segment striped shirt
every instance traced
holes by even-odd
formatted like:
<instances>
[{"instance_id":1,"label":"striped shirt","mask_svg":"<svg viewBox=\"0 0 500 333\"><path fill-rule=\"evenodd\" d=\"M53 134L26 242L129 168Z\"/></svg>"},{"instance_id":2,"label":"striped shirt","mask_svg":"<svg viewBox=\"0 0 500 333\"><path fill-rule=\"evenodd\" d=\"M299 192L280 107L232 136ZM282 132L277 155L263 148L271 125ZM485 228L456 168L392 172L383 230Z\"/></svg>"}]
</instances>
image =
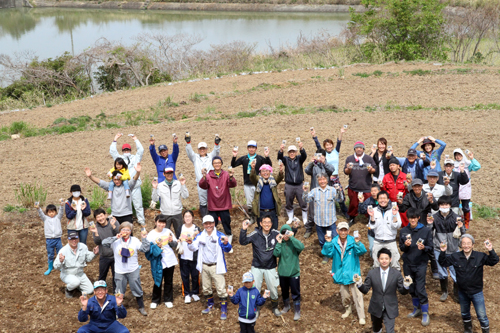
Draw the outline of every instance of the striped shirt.
<instances>
[{"instance_id":1,"label":"striped shirt","mask_svg":"<svg viewBox=\"0 0 500 333\"><path fill-rule=\"evenodd\" d=\"M314 202L314 220L315 224L321 227L327 227L331 225L337 221L336 214L336 208L335 201L339 202L342 201L336 190L333 187L327 186L324 190L319 187L312 189L309 193L305 192L303 194L303 198L308 202Z\"/></svg>"}]
</instances>

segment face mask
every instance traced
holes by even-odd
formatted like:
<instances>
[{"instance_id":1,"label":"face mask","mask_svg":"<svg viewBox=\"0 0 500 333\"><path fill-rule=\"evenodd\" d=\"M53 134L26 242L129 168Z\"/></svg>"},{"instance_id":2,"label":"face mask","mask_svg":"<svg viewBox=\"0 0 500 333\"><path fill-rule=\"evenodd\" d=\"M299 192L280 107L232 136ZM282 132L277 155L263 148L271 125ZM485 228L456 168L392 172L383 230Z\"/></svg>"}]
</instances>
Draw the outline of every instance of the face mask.
<instances>
[{"instance_id":1,"label":"face mask","mask_svg":"<svg viewBox=\"0 0 500 333\"><path fill-rule=\"evenodd\" d=\"M130 157L131 155L131 153L124 153L123 155L126 157Z\"/></svg>"},{"instance_id":2,"label":"face mask","mask_svg":"<svg viewBox=\"0 0 500 333\"><path fill-rule=\"evenodd\" d=\"M77 191L76 192L72 192L73 197L80 197L81 193L82 192Z\"/></svg>"},{"instance_id":3,"label":"face mask","mask_svg":"<svg viewBox=\"0 0 500 333\"><path fill-rule=\"evenodd\" d=\"M451 208L439 208L440 212L444 213L445 214L449 213L450 209Z\"/></svg>"}]
</instances>

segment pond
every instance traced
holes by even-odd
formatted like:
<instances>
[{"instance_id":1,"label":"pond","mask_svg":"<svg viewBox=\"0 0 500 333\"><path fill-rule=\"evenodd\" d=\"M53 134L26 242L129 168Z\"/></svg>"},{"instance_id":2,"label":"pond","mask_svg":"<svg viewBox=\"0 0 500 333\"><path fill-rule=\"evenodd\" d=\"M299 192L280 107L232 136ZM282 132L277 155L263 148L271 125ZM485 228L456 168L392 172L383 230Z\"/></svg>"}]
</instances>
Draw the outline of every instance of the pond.
<instances>
[{"instance_id":1,"label":"pond","mask_svg":"<svg viewBox=\"0 0 500 333\"><path fill-rule=\"evenodd\" d=\"M116 10L55 8L14 8L0 10L0 53L14 56L18 52L32 51L42 59L60 55L66 51L76 54L95 43L101 37L126 43L133 43L133 37L145 32L162 33L171 35L180 33L199 36L204 39L196 47L204 50L212 44L218 44L240 40L257 44L256 51L265 52L269 50L268 45L275 47L288 44L294 44L299 34L310 36L326 30L329 34L339 34L349 19L349 13L288 13L172 11Z\"/></svg>"}]
</instances>

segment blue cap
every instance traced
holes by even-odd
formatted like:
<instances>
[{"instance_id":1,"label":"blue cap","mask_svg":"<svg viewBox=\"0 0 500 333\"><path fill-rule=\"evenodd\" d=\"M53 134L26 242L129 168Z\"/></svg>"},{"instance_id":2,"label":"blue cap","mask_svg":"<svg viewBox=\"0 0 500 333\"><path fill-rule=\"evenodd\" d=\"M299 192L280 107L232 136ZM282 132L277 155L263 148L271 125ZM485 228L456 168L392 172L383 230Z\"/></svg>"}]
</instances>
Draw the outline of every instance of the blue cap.
<instances>
[{"instance_id":1,"label":"blue cap","mask_svg":"<svg viewBox=\"0 0 500 333\"><path fill-rule=\"evenodd\" d=\"M427 175L428 178L430 176L439 177L439 175L437 171L431 170L433 171L429 171Z\"/></svg>"},{"instance_id":2,"label":"blue cap","mask_svg":"<svg viewBox=\"0 0 500 333\"><path fill-rule=\"evenodd\" d=\"M247 272L243 274L243 283L248 282L253 282L254 280L253 274L251 272Z\"/></svg>"},{"instance_id":3,"label":"blue cap","mask_svg":"<svg viewBox=\"0 0 500 333\"><path fill-rule=\"evenodd\" d=\"M102 280L99 280L94 282L94 289L96 289L100 287L108 288L107 287L106 281Z\"/></svg>"},{"instance_id":4,"label":"blue cap","mask_svg":"<svg viewBox=\"0 0 500 333\"><path fill-rule=\"evenodd\" d=\"M168 147L165 145L160 145L158 149L160 153L162 150L168 150Z\"/></svg>"}]
</instances>

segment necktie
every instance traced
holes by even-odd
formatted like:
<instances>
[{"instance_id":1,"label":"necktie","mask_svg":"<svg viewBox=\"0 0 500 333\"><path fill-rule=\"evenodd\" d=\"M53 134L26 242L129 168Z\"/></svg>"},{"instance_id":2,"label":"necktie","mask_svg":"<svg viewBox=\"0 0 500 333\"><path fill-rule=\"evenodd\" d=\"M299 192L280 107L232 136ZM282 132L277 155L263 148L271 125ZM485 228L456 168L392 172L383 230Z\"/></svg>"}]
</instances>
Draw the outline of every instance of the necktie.
<instances>
[{"instance_id":1,"label":"necktie","mask_svg":"<svg viewBox=\"0 0 500 333\"><path fill-rule=\"evenodd\" d=\"M383 289L385 292L386 286L387 276L387 272L385 271L383 271L382 274L382 281Z\"/></svg>"}]
</instances>

